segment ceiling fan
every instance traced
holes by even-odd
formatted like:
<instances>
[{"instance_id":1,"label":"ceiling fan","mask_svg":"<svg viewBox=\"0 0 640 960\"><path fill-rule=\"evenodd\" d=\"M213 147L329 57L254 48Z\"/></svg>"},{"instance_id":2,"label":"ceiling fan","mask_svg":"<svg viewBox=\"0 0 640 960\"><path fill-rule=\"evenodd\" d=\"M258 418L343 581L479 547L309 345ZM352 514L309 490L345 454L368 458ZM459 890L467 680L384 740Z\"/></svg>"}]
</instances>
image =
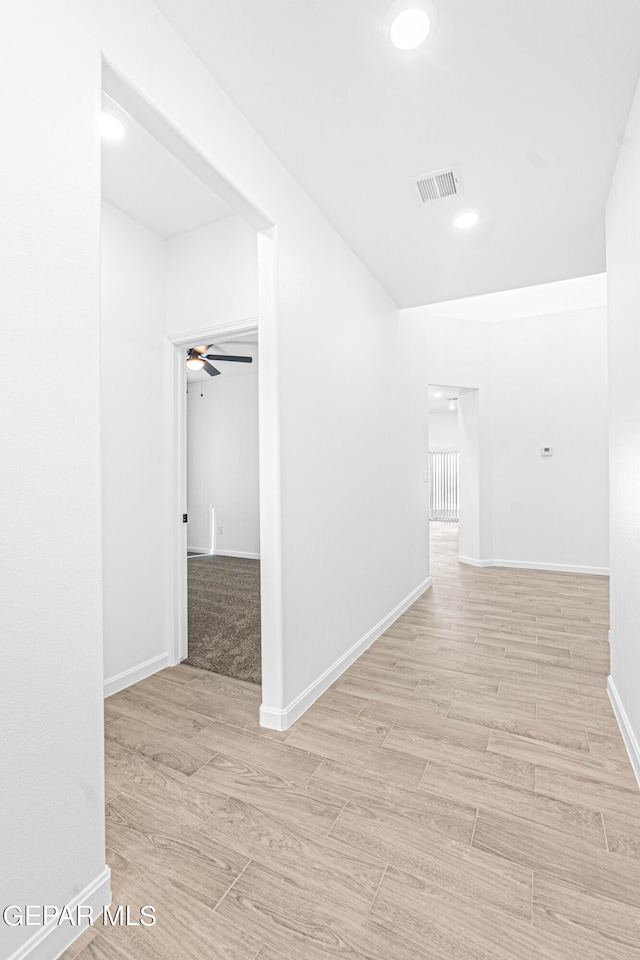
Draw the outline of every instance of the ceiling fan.
<instances>
[{"instance_id":1,"label":"ceiling fan","mask_svg":"<svg viewBox=\"0 0 640 960\"><path fill-rule=\"evenodd\" d=\"M252 363L253 358L249 356L227 355L209 355L205 353L213 345L201 345L187 350L187 357L186 364L189 369L194 371L203 370L213 377L218 375L222 372L208 362L208 360L232 362Z\"/></svg>"}]
</instances>

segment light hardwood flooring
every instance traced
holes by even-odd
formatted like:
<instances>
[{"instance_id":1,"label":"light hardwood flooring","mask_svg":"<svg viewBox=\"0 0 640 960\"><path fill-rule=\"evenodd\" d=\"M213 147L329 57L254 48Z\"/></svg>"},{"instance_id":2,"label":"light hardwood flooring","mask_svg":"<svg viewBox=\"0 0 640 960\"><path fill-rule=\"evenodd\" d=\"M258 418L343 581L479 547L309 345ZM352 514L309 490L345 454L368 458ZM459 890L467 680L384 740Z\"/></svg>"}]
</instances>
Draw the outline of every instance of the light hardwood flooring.
<instances>
[{"instance_id":1,"label":"light hardwood flooring","mask_svg":"<svg viewBox=\"0 0 640 960\"><path fill-rule=\"evenodd\" d=\"M107 839L115 903L156 906L158 921L154 928L93 927L65 955L65 960L336 960L628 960L640 958L640 795L604 688L608 671L607 578L499 568L477 569L458 564L455 526L432 526L432 587L284 734L258 727L259 688L185 666L165 670L106 701Z\"/></svg>"}]
</instances>

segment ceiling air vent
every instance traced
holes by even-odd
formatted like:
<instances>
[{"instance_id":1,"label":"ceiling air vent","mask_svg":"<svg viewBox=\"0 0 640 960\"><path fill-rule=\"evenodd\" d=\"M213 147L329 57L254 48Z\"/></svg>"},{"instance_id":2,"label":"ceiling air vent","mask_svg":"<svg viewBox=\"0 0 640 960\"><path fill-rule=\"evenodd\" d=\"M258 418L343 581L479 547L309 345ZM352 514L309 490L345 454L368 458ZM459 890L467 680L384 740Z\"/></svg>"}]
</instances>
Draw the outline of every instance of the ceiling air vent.
<instances>
[{"instance_id":1,"label":"ceiling air vent","mask_svg":"<svg viewBox=\"0 0 640 960\"><path fill-rule=\"evenodd\" d=\"M419 204L425 204L452 196L461 195L464 191L459 165L410 179L416 199Z\"/></svg>"}]
</instances>

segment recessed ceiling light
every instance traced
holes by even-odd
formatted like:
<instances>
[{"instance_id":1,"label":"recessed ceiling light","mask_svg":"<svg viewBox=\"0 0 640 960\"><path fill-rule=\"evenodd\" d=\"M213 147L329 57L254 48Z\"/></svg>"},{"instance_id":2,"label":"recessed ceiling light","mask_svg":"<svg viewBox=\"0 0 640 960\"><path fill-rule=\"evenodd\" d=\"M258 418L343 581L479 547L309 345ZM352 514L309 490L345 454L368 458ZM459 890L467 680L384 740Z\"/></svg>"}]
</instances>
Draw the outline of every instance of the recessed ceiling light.
<instances>
[{"instance_id":1,"label":"recessed ceiling light","mask_svg":"<svg viewBox=\"0 0 640 960\"><path fill-rule=\"evenodd\" d=\"M430 31L431 24L429 16L423 9L411 8L403 11L396 16L391 25L390 36L392 43L401 50L412 50L421 45L426 39Z\"/></svg>"},{"instance_id":2,"label":"recessed ceiling light","mask_svg":"<svg viewBox=\"0 0 640 960\"><path fill-rule=\"evenodd\" d=\"M111 114L102 112L100 118L100 133L103 138L111 140L117 140L123 138L125 134L125 129L121 121Z\"/></svg>"},{"instance_id":3,"label":"recessed ceiling light","mask_svg":"<svg viewBox=\"0 0 640 960\"><path fill-rule=\"evenodd\" d=\"M479 219L478 213L472 212L466 212L458 215L453 222L455 227L459 229L467 229L476 225Z\"/></svg>"},{"instance_id":4,"label":"recessed ceiling light","mask_svg":"<svg viewBox=\"0 0 640 960\"><path fill-rule=\"evenodd\" d=\"M433 393L433 397L436 399L438 399L442 397L442 393L438 391L437 391Z\"/></svg>"}]
</instances>

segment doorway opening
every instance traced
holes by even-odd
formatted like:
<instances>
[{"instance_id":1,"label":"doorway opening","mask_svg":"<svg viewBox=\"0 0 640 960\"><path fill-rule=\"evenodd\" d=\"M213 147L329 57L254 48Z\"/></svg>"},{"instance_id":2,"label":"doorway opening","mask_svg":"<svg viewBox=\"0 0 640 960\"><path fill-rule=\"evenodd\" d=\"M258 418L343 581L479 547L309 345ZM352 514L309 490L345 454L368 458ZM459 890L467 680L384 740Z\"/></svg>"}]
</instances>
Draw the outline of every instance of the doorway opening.
<instances>
[{"instance_id":1,"label":"doorway opening","mask_svg":"<svg viewBox=\"0 0 640 960\"><path fill-rule=\"evenodd\" d=\"M186 664L257 685L261 679L259 432L258 403L258 330L211 343L194 345L187 348L186 396L187 496L187 546L188 654Z\"/></svg>"},{"instance_id":2,"label":"doorway opening","mask_svg":"<svg viewBox=\"0 0 640 960\"><path fill-rule=\"evenodd\" d=\"M480 556L481 523L479 417L479 389L474 387L429 384L428 399L430 539L430 554L435 562L440 556L451 562L453 557L462 562L478 563Z\"/></svg>"},{"instance_id":3,"label":"doorway opening","mask_svg":"<svg viewBox=\"0 0 640 960\"><path fill-rule=\"evenodd\" d=\"M105 63L103 67L103 109L118 118L125 134L102 148L103 186L102 352L104 593L105 696L116 693L190 657L188 615L188 566L212 560L254 561L252 616L257 639L252 682L262 684L262 699L278 700L280 689L280 516L277 389L275 359L275 227L210 164L149 101ZM189 505L187 457L188 416L186 350L202 346L219 359L205 361L218 371L206 380L230 384L240 379L236 371L252 371L252 526L253 544L229 542L228 536L239 529L226 493L217 489L203 499L203 534L188 542ZM194 382L189 389L205 407L210 401L211 385ZM233 449L241 434L228 425L219 428ZM206 453L212 451L211 437L201 443ZM187 562L187 546L197 555ZM145 563L140 563L140 546L145 550ZM258 710L261 696L250 698ZM240 509L240 521L251 511ZM231 617L236 628L242 616Z\"/></svg>"},{"instance_id":4,"label":"doorway opening","mask_svg":"<svg viewBox=\"0 0 640 960\"><path fill-rule=\"evenodd\" d=\"M459 432L458 417L459 391L456 386L429 385L428 394L429 517L429 543L432 569L442 562L450 562L453 556L457 561L458 547L459 501Z\"/></svg>"}]
</instances>

